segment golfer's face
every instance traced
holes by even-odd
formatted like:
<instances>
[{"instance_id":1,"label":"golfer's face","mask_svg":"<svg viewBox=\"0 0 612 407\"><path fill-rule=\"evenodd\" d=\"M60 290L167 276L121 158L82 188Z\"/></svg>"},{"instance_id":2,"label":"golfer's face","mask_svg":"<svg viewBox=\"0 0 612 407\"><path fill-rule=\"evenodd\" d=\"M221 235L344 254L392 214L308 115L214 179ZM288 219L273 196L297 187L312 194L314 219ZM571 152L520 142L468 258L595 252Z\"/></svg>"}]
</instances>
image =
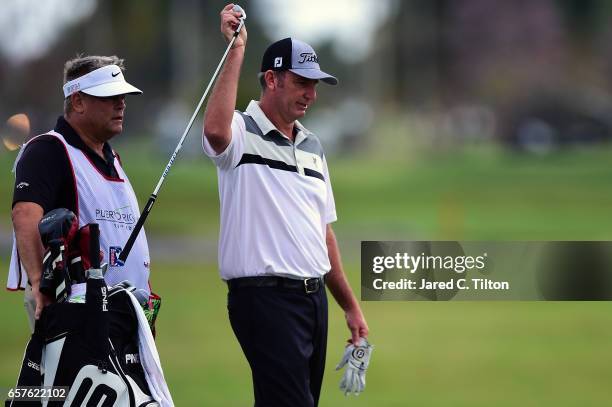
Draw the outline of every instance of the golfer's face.
<instances>
[{"instance_id":1,"label":"golfer's face","mask_svg":"<svg viewBox=\"0 0 612 407\"><path fill-rule=\"evenodd\" d=\"M125 95L121 95L109 97L97 97L85 95L86 114L90 125L95 129L97 133L103 135L109 139L122 132L123 128L124 111L126 106L125 99Z\"/></svg>"},{"instance_id":2,"label":"golfer's face","mask_svg":"<svg viewBox=\"0 0 612 407\"><path fill-rule=\"evenodd\" d=\"M293 120L300 118L304 116L309 106L315 102L317 97L316 88L319 80L308 79L297 75L289 71L287 71L285 75L284 82L281 87L280 95L283 99L283 103L287 116Z\"/></svg>"}]
</instances>

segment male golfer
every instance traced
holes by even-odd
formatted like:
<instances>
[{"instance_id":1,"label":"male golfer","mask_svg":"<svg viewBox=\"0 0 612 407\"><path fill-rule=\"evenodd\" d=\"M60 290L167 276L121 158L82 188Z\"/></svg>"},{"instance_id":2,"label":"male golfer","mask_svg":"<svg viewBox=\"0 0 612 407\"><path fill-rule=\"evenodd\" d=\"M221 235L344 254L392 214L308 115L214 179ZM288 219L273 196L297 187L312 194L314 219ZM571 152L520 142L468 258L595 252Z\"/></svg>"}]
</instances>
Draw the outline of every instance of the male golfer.
<instances>
[{"instance_id":1,"label":"male golfer","mask_svg":"<svg viewBox=\"0 0 612 407\"><path fill-rule=\"evenodd\" d=\"M149 291L149 251L144 231L139 235L131 255L124 265L117 258L137 219L139 211L136 197L116 154L107 142L122 132L126 104L125 95L143 93L125 81L123 73L123 61L115 56L84 56L67 61L64 70L64 114L58 118L54 130L34 138L23 147L16 161L16 175L12 214L15 237L7 287L12 290L26 289L26 307L32 329L44 306L53 301L39 291L42 267L43 248L37 225L44 214L55 208L67 208L79 217L79 227L89 223L99 223L101 235L100 242L108 268L105 278L107 284L112 285L128 279L135 287Z\"/></svg>"},{"instance_id":2,"label":"male golfer","mask_svg":"<svg viewBox=\"0 0 612 407\"><path fill-rule=\"evenodd\" d=\"M273 43L264 53L261 69L262 93L259 101L251 101L245 112L234 112L241 65L244 57L248 32L243 28L230 51L207 106L204 121L203 148L217 165L221 206L221 224L219 248L220 275L229 285L228 312L232 327L252 370L256 406L314 406L318 404L325 362L328 314L325 284L344 311L353 344L368 335L368 327L359 305L343 273L337 242L330 224L337 219L326 160L319 140L297 121L316 100L316 87L319 80L335 86L337 79L320 70L314 50L304 42L289 38ZM232 10L231 3L221 11L221 31L229 42L239 22L240 13Z\"/></svg>"}]
</instances>

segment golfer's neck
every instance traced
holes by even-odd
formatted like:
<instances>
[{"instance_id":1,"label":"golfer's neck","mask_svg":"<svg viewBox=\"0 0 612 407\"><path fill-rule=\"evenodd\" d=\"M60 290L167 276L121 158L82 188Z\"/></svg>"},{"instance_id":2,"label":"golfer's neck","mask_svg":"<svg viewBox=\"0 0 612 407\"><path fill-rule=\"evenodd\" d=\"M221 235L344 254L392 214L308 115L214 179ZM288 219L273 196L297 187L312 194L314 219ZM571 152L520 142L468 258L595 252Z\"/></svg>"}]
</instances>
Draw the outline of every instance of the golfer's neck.
<instances>
[{"instance_id":1,"label":"golfer's neck","mask_svg":"<svg viewBox=\"0 0 612 407\"><path fill-rule=\"evenodd\" d=\"M290 124L280 125L275 123L275 125L280 132L290 140L293 142L294 140L295 142L294 130L293 132L295 122L294 122Z\"/></svg>"},{"instance_id":2,"label":"golfer's neck","mask_svg":"<svg viewBox=\"0 0 612 407\"><path fill-rule=\"evenodd\" d=\"M279 131L293 142L295 138L293 133L294 129L295 121L289 121L283 118L279 111L273 107L264 102L263 104L260 100L260 107L266 116Z\"/></svg>"},{"instance_id":3,"label":"golfer's neck","mask_svg":"<svg viewBox=\"0 0 612 407\"><path fill-rule=\"evenodd\" d=\"M71 126L77 133L84 143L97 154L101 157L104 158L103 150L104 142L100 140L93 136L93 132L89 131L86 126L70 117L65 117L65 118Z\"/></svg>"}]
</instances>

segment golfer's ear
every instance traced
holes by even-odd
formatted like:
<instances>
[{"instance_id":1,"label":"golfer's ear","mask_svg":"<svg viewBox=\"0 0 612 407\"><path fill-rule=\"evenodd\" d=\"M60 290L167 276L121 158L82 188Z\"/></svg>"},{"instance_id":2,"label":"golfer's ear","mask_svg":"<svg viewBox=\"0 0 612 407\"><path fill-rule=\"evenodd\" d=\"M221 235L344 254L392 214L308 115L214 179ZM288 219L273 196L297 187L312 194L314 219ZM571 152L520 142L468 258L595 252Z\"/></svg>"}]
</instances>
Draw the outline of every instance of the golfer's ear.
<instances>
[{"instance_id":1,"label":"golfer's ear","mask_svg":"<svg viewBox=\"0 0 612 407\"><path fill-rule=\"evenodd\" d=\"M83 96L81 92L76 92L71 95L70 94L72 109L73 111L79 113L83 113L84 109L85 109L84 104Z\"/></svg>"},{"instance_id":2,"label":"golfer's ear","mask_svg":"<svg viewBox=\"0 0 612 407\"><path fill-rule=\"evenodd\" d=\"M267 89L273 89L276 87L275 78L274 72L271 70L269 70L264 73L264 79L266 86Z\"/></svg>"}]
</instances>

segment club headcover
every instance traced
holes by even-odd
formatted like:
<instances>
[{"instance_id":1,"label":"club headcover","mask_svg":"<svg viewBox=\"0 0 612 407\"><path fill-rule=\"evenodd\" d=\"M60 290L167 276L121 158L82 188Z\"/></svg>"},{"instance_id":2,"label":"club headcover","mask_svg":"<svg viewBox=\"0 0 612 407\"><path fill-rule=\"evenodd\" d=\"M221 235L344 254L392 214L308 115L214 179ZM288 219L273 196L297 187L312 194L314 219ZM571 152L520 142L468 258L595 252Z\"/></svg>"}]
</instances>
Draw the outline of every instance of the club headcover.
<instances>
[{"instance_id":1,"label":"club headcover","mask_svg":"<svg viewBox=\"0 0 612 407\"><path fill-rule=\"evenodd\" d=\"M67 209L63 208L59 208L51 211L44 215L38 226L39 232L45 251L43 259L43 268L39 290L60 302L64 301L69 296L71 280L68 270L67 258L66 254L71 243L74 239L78 231L78 219L74 213Z\"/></svg>"},{"instance_id":2,"label":"club headcover","mask_svg":"<svg viewBox=\"0 0 612 407\"><path fill-rule=\"evenodd\" d=\"M55 239L62 239L67 242L71 242L78 230L78 219L72 211L64 208L59 208L51 211L44 215L40 222L38 228L44 248L48 247L48 241Z\"/></svg>"}]
</instances>

